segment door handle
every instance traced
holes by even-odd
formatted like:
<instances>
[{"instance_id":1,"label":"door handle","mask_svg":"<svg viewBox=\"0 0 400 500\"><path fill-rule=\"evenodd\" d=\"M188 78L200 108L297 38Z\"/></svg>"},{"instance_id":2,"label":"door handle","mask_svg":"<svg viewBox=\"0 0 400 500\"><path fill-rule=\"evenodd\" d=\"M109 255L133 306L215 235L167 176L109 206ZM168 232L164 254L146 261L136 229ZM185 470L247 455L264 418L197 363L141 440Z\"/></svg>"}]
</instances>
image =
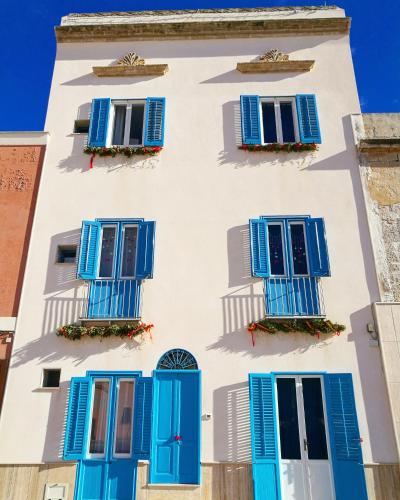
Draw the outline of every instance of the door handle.
<instances>
[{"instance_id":1,"label":"door handle","mask_svg":"<svg viewBox=\"0 0 400 500\"><path fill-rule=\"evenodd\" d=\"M181 442L182 438L180 435L176 435L175 437L175 441L179 442L177 443Z\"/></svg>"}]
</instances>

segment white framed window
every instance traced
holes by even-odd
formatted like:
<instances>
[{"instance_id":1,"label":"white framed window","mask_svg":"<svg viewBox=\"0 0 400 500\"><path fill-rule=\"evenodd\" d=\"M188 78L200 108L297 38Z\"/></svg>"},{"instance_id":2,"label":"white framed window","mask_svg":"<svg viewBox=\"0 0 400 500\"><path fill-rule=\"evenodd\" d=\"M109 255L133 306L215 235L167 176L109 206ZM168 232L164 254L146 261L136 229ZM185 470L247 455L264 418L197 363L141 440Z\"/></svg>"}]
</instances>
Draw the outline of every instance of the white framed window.
<instances>
[{"instance_id":1,"label":"white framed window","mask_svg":"<svg viewBox=\"0 0 400 500\"><path fill-rule=\"evenodd\" d=\"M95 458L100 458L105 456L106 452L108 429L109 408L110 392L111 383L110 379L102 379L94 379L92 386L92 403L90 419L90 430L88 434L88 457Z\"/></svg>"},{"instance_id":2,"label":"white framed window","mask_svg":"<svg viewBox=\"0 0 400 500\"><path fill-rule=\"evenodd\" d=\"M289 239L290 253L292 261L293 276L309 276L308 254L306 234L305 224L304 221L289 221Z\"/></svg>"},{"instance_id":3,"label":"white framed window","mask_svg":"<svg viewBox=\"0 0 400 500\"><path fill-rule=\"evenodd\" d=\"M279 222L268 223L268 243L270 267L270 274L277 277L286 276L286 266L285 243L284 227L283 223Z\"/></svg>"},{"instance_id":4,"label":"white framed window","mask_svg":"<svg viewBox=\"0 0 400 500\"><path fill-rule=\"evenodd\" d=\"M294 143L299 142L299 135L297 115L296 105L296 101L295 97L263 97L260 99L261 129L261 135L263 144L276 143Z\"/></svg>"},{"instance_id":5,"label":"white framed window","mask_svg":"<svg viewBox=\"0 0 400 500\"><path fill-rule=\"evenodd\" d=\"M115 255L117 235L117 225L104 225L102 229L99 260L98 275L99 278L111 278L114 276L115 260L116 255Z\"/></svg>"},{"instance_id":6,"label":"white framed window","mask_svg":"<svg viewBox=\"0 0 400 500\"><path fill-rule=\"evenodd\" d=\"M120 378L118 381L115 413L114 428L113 456L117 458L129 458L132 453L133 418L134 408L135 378Z\"/></svg>"},{"instance_id":7,"label":"white framed window","mask_svg":"<svg viewBox=\"0 0 400 500\"><path fill-rule=\"evenodd\" d=\"M120 275L121 278L132 278L135 276L136 264L137 251L138 229L137 225L128 224L124 224L122 228L121 254Z\"/></svg>"},{"instance_id":8,"label":"white framed window","mask_svg":"<svg viewBox=\"0 0 400 500\"><path fill-rule=\"evenodd\" d=\"M107 142L110 146L143 146L146 100L134 100L112 100L111 105L109 136Z\"/></svg>"}]
</instances>

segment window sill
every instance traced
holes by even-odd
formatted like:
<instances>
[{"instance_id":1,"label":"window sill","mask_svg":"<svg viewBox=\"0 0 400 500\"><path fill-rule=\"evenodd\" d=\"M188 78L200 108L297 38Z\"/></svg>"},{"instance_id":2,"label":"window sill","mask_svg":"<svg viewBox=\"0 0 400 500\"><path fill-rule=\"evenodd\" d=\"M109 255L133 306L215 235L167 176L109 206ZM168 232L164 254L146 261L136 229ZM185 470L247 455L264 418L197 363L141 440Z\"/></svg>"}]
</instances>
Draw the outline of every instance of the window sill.
<instances>
[{"instance_id":1,"label":"window sill","mask_svg":"<svg viewBox=\"0 0 400 500\"><path fill-rule=\"evenodd\" d=\"M136 155L144 155L153 156L160 152L163 148L159 146L149 146L127 147L123 146L105 147L91 147L89 146L84 149L84 153L89 154L94 156L97 155L105 157L105 156L109 156L114 157L117 155L123 155L129 157Z\"/></svg>"},{"instance_id":2,"label":"window sill","mask_svg":"<svg viewBox=\"0 0 400 500\"><path fill-rule=\"evenodd\" d=\"M165 75L169 68L167 64L143 64L145 65L129 66L114 66L96 67L92 67L93 72L96 76L101 77L119 77L142 76L160 76Z\"/></svg>"},{"instance_id":3,"label":"window sill","mask_svg":"<svg viewBox=\"0 0 400 500\"><path fill-rule=\"evenodd\" d=\"M148 483L146 488L155 489L195 489L200 488L200 484L188 484L168 483Z\"/></svg>"},{"instance_id":4,"label":"window sill","mask_svg":"<svg viewBox=\"0 0 400 500\"><path fill-rule=\"evenodd\" d=\"M287 61L259 62L253 62L237 63L237 71L244 73L259 73L292 72L307 72L311 70L314 66L315 62L314 60L295 60L291 61L289 60Z\"/></svg>"},{"instance_id":5,"label":"window sill","mask_svg":"<svg viewBox=\"0 0 400 500\"><path fill-rule=\"evenodd\" d=\"M251 152L266 152L281 153L279 152L289 153L293 152L296 153L312 151L318 150L318 145L315 143L306 143L306 144L298 142L299 143L286 143L282 144L278 143L260 144L243 144L237 147L239 149Z\"/></svg>"}]
</instances>

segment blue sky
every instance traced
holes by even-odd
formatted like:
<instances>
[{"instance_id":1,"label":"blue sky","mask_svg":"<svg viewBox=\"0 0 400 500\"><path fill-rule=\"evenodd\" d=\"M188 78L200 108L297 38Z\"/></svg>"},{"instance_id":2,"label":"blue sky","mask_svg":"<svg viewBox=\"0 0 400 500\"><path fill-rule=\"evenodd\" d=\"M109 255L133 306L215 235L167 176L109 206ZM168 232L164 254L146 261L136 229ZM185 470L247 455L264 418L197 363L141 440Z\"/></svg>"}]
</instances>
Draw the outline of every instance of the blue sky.
<instances>
[{"instance_id":1,"label":"blue sky","mask_svg":"<svg viewBox=\"0 0 400 500\"><path fill-rule=\"evenodd\" d=\"M135 0L16 0L12 1L4 1L1 9L3 22L0 32L0 41L2 66L0 83L3 99L0 116L0 130L43 130L55 54L55 39L53 27L59 23L61 16L73 12L119 11L138 10L219 8L228 7L264 7L298 5L322 5L326 2L305 1L227 0L204 1L184 0ZM360 100L363 112L400 112L400 41L399 30L400 4L399 0L342 0L340 4L352 18L351 41Z\"/></svg>"}]
</instances>

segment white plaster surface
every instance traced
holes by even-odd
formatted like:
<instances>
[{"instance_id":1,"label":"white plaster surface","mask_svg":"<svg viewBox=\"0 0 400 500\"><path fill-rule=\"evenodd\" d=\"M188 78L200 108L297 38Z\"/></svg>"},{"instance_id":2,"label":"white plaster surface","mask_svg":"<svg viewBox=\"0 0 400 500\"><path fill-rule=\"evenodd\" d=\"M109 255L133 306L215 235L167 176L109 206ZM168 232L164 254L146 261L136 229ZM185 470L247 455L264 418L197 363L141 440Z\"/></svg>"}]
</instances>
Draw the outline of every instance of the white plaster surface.
<instances>
[{"instance_id":1,"label":"white plaster surface","mask_svg":"<svg viewBox=\"0 0 400 500\"><path fill-rule=\"evenodd\" d=\"M9 145L46 145L49 139L48 132L27 131L19 132L21 131L14 132L9 131L5 132L0 132L0 145L4 146Z\"/></svg>"},{"instance_id":2,"label":"white plaster surface","mask_svg":"<svg viewBox=\"0 0 400 500\"><path fill-rule=\"evenodd\" d=\"M16 317L0 317L0 331L15 331L16 321Z\"/></svg>"},{"instance_id":3,"label":"white plaster surface","mask_svg":"<svg viewBox=\"0 0 400 500\"><path fill-rule=\"evenodd\" d=\"M165 41L160 42L65 44L58 47L46 126L52 137L47 150L30 246L5 403L0 424L0 463L33 463L58 460L69 378L94 370L141 370L149 376L162 353L174 347L182 347L194 353L203 374L203 412L213 413L211 419L202 423L202 461L250 461L247 376L249 372L304 371L352 372L365 462L393 462L397 457L379 351L370 347L365 325L373 321L370 304L379 298L349 115L360 112L353 70L348 37L314 37L310 36L247 40ZM143 321L155 323L153 337L140 344L119 339L70 341L55 336L57 326L77 319L83 283L75 280L73 267L54 266L56 245L79 241L81 221L98 217L140 217L157 221L154 278L143 283ZM250 276L247 219L269 214L308 214L325 217L332 277L322 279L327 317L348 327L342 336L318 340L302 334L257 335L254 348L245 329L248 322L263 317L262 282ZM85 138L72 134L74 119L88 117L92 97L141 98L148 96L166 96L166 124L165 149L158 158L96 158L93 170L88 169L89 156L82 154ZM311 154L252 154L236 149L240 135L239 94L291 96L297 93L316 93L323 141L318 152ZM236 63L250 60L274 47L298 59L316 59L315 69L305 74L241 74L235 70ZM108 65L132 49L151 63L169 63L169 74L159 77L99 79L90 72L93 65ZM37 391L43 366L61 368L61 390L53 394Z\"/></svg>"}]
</instances>

